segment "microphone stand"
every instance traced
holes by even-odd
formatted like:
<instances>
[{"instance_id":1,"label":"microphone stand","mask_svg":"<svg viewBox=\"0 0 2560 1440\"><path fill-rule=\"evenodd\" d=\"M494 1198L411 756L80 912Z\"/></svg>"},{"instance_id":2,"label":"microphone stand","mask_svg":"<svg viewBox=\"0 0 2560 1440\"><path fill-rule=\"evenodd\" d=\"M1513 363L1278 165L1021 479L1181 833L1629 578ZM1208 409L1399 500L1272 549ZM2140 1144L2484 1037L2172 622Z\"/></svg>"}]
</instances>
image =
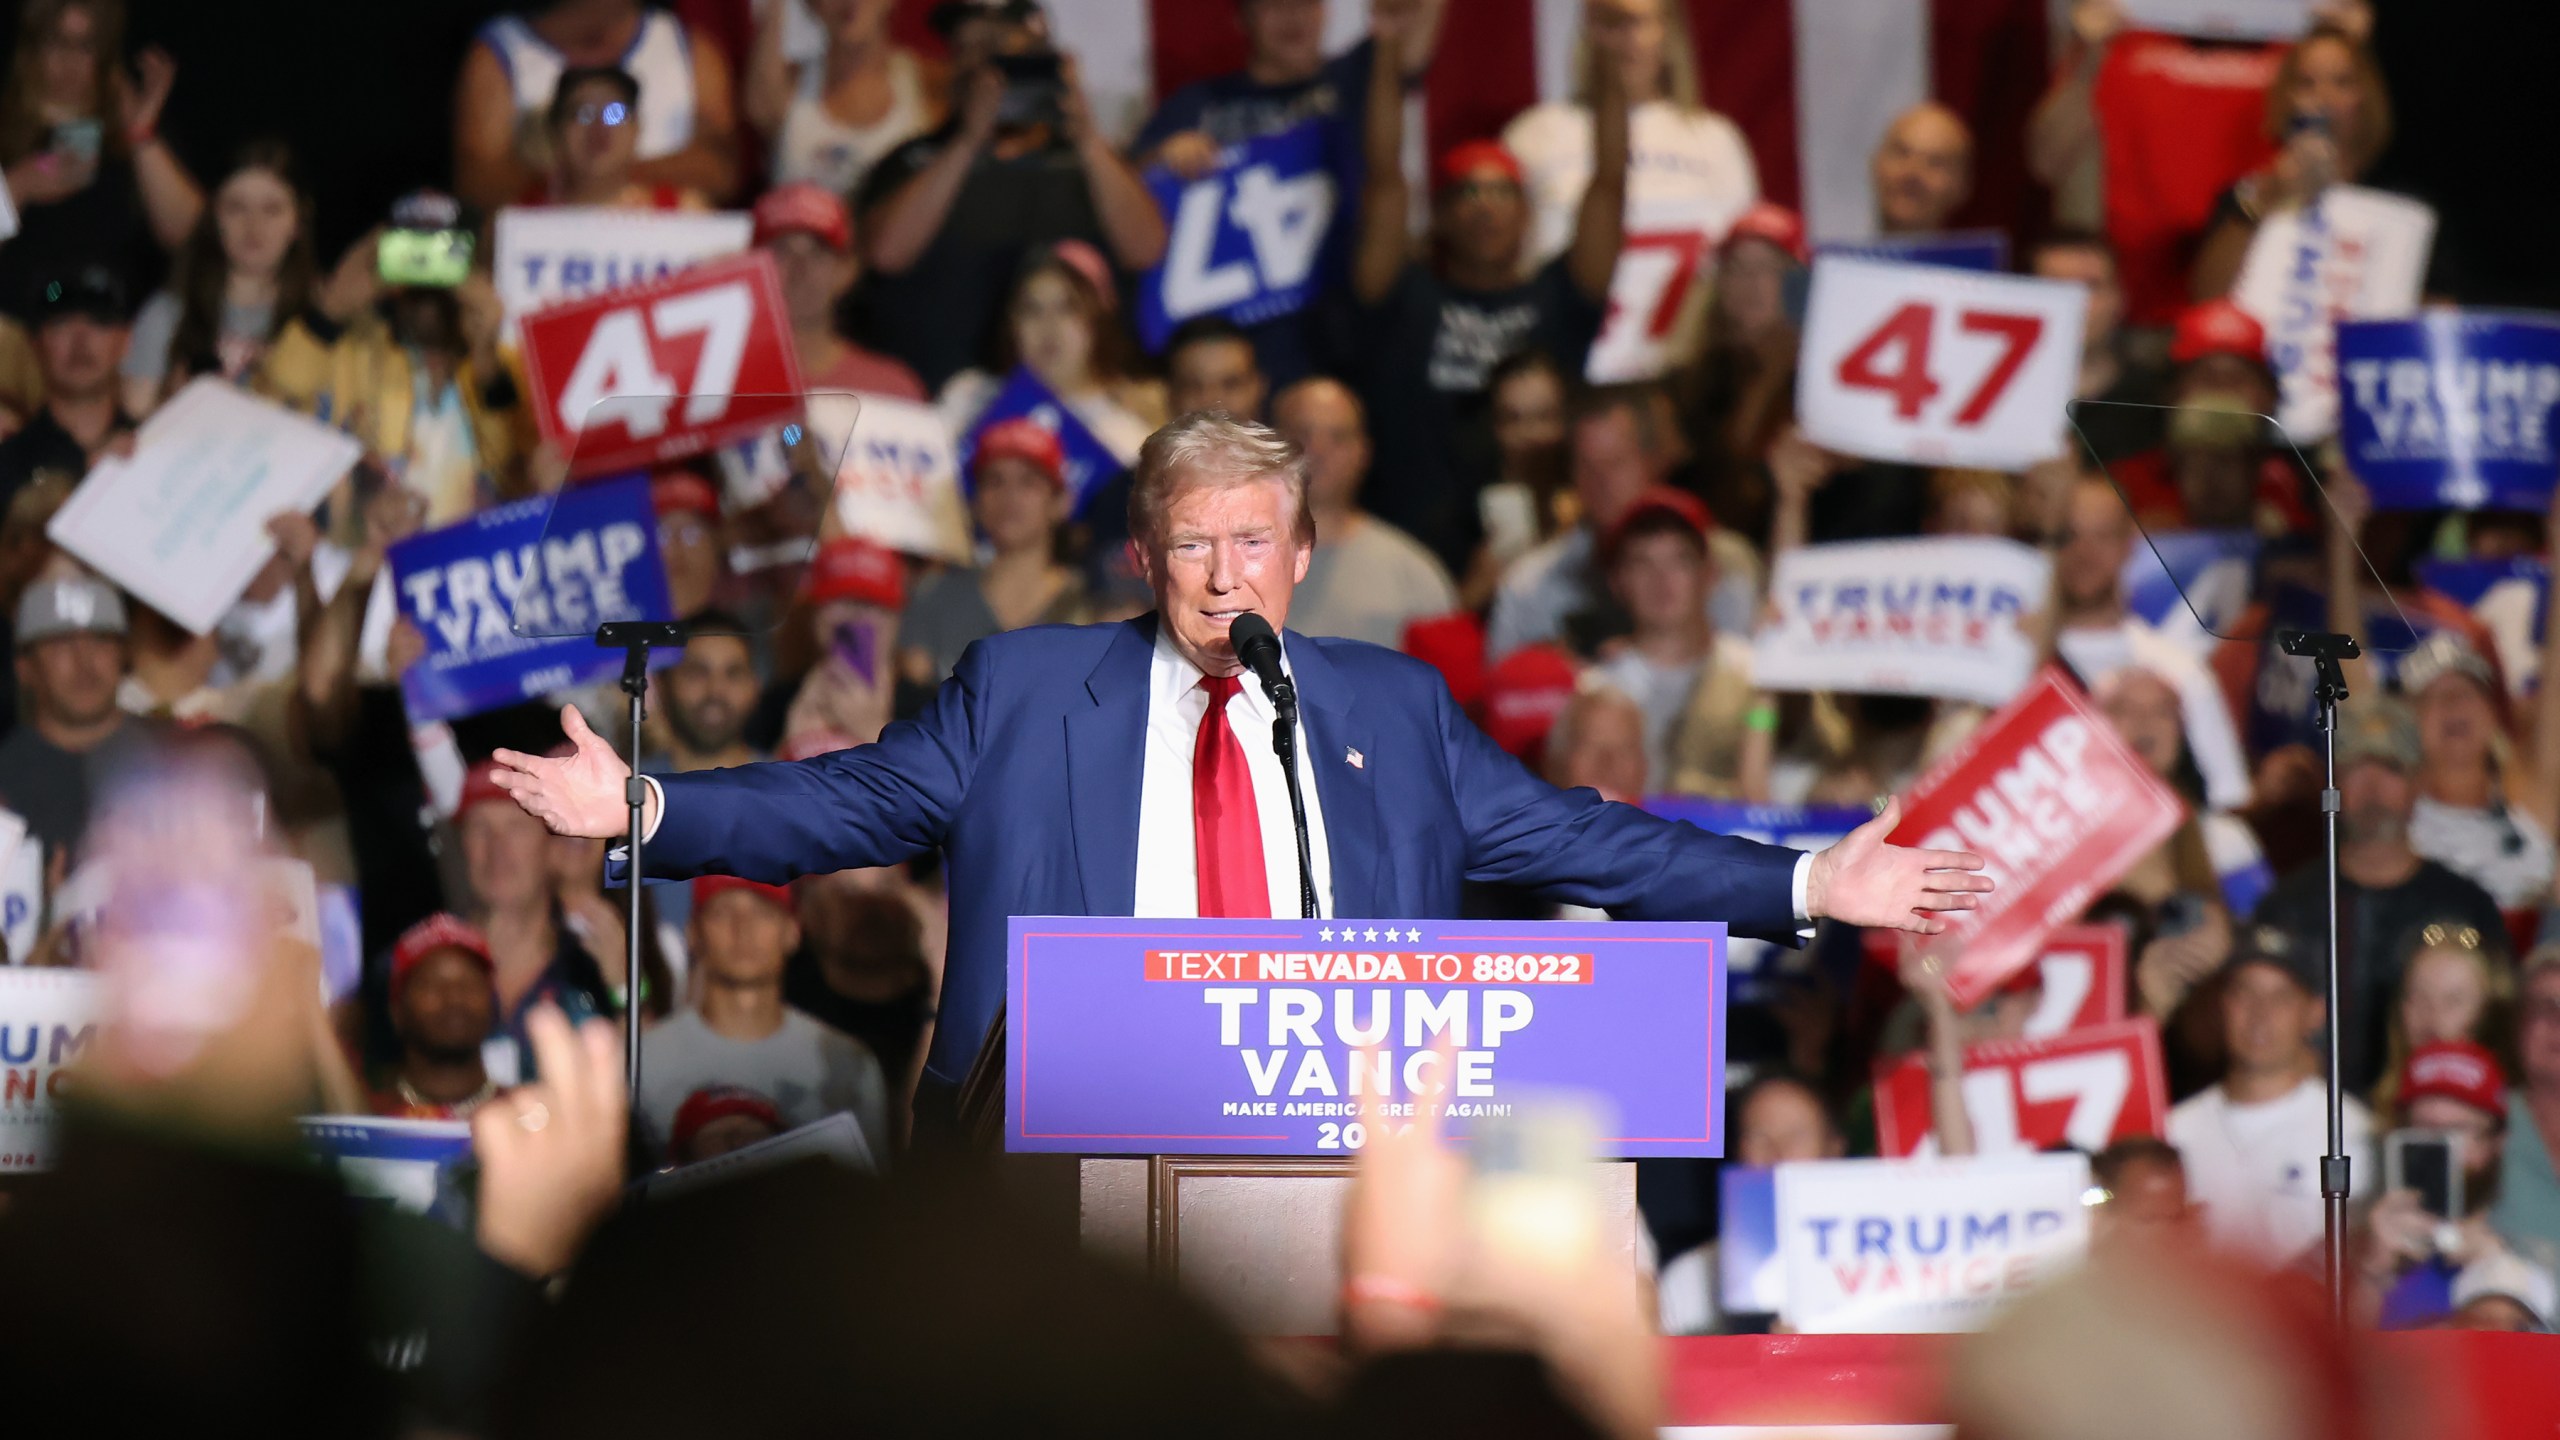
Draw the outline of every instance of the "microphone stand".
<instances>
[{"instance_id":1,"label":"microphone stand","mask_svg":"<svg viewBox=\"0 0 2560 1440\"><path fill-rule=\"evenodd\" d=\"M1319 918L1318 900L1312 878L1311 847L1308 822L1297 762L1298 705L1292 680L1283 672L1276 681L1264 685L1275 710L1272 744L1283 772L1291 807L1299 866L1302 918Z\"/></svg>"},{"instance_id":2,"label":"microphone stand","mask_svg":"<svg viewBox=\"0 0 2560 1440\"><path fill-rule=\"evenodd\" d=\"M626 893L626 975L624 1029L628 1099L635 1117L640 1108L642 987L644 982L641 955L641 881L643 873L644 817L647 788L639 773L641 733L645 717L649 651L654 647L681 648L685 642L683 627L677 623L625 621L601 624L595 636L598 647L622 649L626 657L619 685L628 698L629 720L626 791L628 809Z\"/></svg>"},{"instance_id":3,"label":"microphone stand","mask_svg":"<svg viewBox=\"0 0 2560 1440\"><path fill-rule=\"evenodd\" d=\"M2323 737L2325 785L2321 793L2327 890L2326 1018L2326 1087L2327 1152L2322 1156L2320 1175L2324 1209L2326 1283L2332 1323L2343 1330L2347 1315L2347 1203L2350 1190L2350 1160L2344 1151L2340 1035L2346 1020L2342 1007L2339 908L2339 819L2341 807L2335 756L2338 704L2348 696L2341 661L2361 655L2357 641L2343 634L2298 631L2283 633L2278 642L2283 653L2313 660L2319 728Z\"/></svg>"}]
</instances>

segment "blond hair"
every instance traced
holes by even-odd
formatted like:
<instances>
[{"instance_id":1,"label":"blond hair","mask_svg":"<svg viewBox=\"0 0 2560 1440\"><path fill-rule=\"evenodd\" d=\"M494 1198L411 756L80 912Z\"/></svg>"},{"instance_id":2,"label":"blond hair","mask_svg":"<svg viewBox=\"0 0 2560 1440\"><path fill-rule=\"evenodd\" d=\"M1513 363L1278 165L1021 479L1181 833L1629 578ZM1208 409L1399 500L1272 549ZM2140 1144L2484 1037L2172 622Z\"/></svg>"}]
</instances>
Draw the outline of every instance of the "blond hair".
<instances>
[{"instance_id":1,"label":"blond hair","mask_svg":"<svg viewBox=\"0 0 2560 1440\"><path fill-rule=\"evenodd\" d=\"M1313 544L1315 531L1303 454L1299 447L1264 425L1238 419L1221 410L1202 410L1183 415L1155 431L1142 446L1129 495L1129 534L1151 555L1162 547L1168 513L1183 492L1196 488L1217 488L1259 481L1278 481L1286 486L1292 503L1294 540L1301 545Z\"/></svg>"}]
</instances>

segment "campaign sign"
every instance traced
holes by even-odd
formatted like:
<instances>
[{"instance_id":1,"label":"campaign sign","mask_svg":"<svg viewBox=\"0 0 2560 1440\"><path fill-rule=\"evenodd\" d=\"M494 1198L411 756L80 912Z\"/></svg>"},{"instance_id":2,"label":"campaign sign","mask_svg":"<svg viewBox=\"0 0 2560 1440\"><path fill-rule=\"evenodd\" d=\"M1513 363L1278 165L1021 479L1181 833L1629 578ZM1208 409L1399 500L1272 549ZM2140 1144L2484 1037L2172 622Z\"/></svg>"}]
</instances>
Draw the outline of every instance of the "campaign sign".
<instances>
[{"instance_id":1,"label":"campaign sign","mask_svg":"<svg viewBox=\"0 0 2560 1440\"><path fill-rule=\"evenodd\" d=\"M2327 596L2303 584L2278 584L2271 594L2251 693L2247 740L2252 753L2262 754L2284 745L2299 744L2318 749L2316 674L2310 659L2282 653L2279 641L2287 630L2327 631L2330 627ZM2394 685L2402 659L2437 630L2453 628L2485 653L2491 643L2459 607L2439 601L2431 606L2423 594L2405 607L2386 594L2369 592L2363 596L2365 664L2383 687Z\"/></svg>"},{"instance_id":2,"label":"campaign sign","mask_svg":"<svg viewBox=\"0 0 2560 1440\"><path fill-rule=\"evenodd\" d=\"M2292 40L2300 38L2311 22L2311 0L2121 0L2118 7L2127 29L2207 37L2217 39Z\"/></svg>"},{"instance_id":3,"label":"campaign sign","mask_svg":"<svg viewBox=\"0 0 2560 1440\"><path fill-rule=\"evenodd\" d=\"M2056 669L2048 667L2029 688L1925 773L1903 798L1903 822L1890 839L1896 844L1972 851L1982 856L1997 887L1973 910L1951 913L1941 943L1961 956L1947 978L1959 1008L1971 1008L2037 955L2053 928L2075 919L2146 852L2171 834L2184 817L2184 804L2118 737L2110 725Z\"/></svg>"},{"instance_id":4,"label":"campaign sign","mask_svg":"<svg viewBox=\"0 0 2560 1440\"><path fill-rule=\"evenodd\" d=\"M1720 1200L1716 1241L1720 1307L1727 1315L1774 1314L1784 1305L1785 1273L1778 1246L1775 1170L1728 1163L1718 1173Z\"/></svg>"},{"instance_id":5,"label":"campaign sign","mask_svg":"<svg viewBox=\"0 0 2560 1440\"><path fill-rule=\"evenodd\" d=\"M351 1115L300 1116L299 1123L305 1147L335 1167L345 1188L353 1195L409 1213L460 1222L469 1212L467 1172L475 1165L468 1122L401 1119Z\"/></svg>"},{"instance_id":6,"label":"campaign sign","mask_svg":"<svg viewBox=\"0 0 2560 1440\"><path fill-rule=\"evenodd\" d=\"M2340 431L2350 461L2378 509L2481 508L2543 511L2560 476L2560 437L2554 436L2554 407L2560 407L2560 316L2429 309L2408 320L2342 322L2336 332L2342 408Z\"/></svg>"},{"instance_id":7,"label":"campaign sign","mask_svg":"<svg viewBox=\"0 0 2560 1440\"><path fill-rule=\"evenodd\" d=\"M2046 1038L1985 1043L1967 1048L1961 1091L1978 1154L2031 1154L2062 1145L2093 1154L2122 1139L2163 1134L2166 1125L2167 1087L2157 1025L2149 1016L2141 1016ZM1924 1057L1917 1053L1877 1064L1873 1089L1880 1153L1889 1156L1936 1155L1930 1110L1930 1077Z\"/></svg>"},{"instance_id":8,"label":"campaign sign","mask_svg":"<svg viewBox=\"0 0 2560 1440\"><path fill-rule=\"evenodd\" d=\"M1776 1207L1786 1285L1781 1320L1800 1333L1934 1333L1977 1329L2002 1305L2076 1264L2087 1250L2089 1162L2080 1154L1972 1157L1960 1160L1835 1160L1789 1163L1777 1167Z\"/></svg>"},{"instance_id":9,"label":"campaign sign","mask_svg":"<svg viewBox=\"0 0 2560 1440\"><path fill-rule=\"evenodd\" d=\"M969 485L979 436L997 422L1026 416L1058 437L1065 459L1065 477L1078 514L1092 497L1129 466L1111 450L1029 368L1017 366L961 439L959 468L964 487Z\"/></svg>"},{"instance_id":10,"label":"campaign sign","mask_svg":"<svg viewBox=\"0 0 2560 1440\"><path fill-rule=\"evenodd\" d=\"M623 663L621 652L597 647L591 636L606 621L666 619L672 612L647 479L632 477L531 498L476 513L457 524L411 537L390 547L388 557L400 611L425 636L428 651L400 677L404 699L413 723L461 717L616 676ZM671 650L651 653L653 667L673 663L680 655Z\"/></svg>"},{"instance_id":11,"label":"campaign sign","mask_svg":"<svg viewBox=\"0 0 2560 1440\"><path fill-rule=\"evenodd\" d=\"M1584 378L1595 385L1653 380L1660 375L1678 353L1687 353L1703 315L1703 280L1711 274L1716 241L1734 216L1730 209L1693 193L1630 196L1620 253L1612 271L1603 321L1586 357Z\"/></svg>"},{"instance_id":12,"label":"campaign sign","mask_svg":"<svg viewBox=\"0 0 2560 1440\"><path fill-rule=\"evenodd\" d=\"M2008 238L2000 231L1979 230L1922 235L1882 236L1856 242L1826 242L1815 248L1818 256L1832 255L1998 274L2008 270Z\"/></svg>"},{"instance_id":13,"label":"campaign sign","mask_svg":"<svg viewBox=\"0 0 2560 1440\"><path fill-rule=\"evenodd\" d=\"M834 499L838 518L846 533L864 536L897 551L966 565L972 557L970 523L959 489L957 446L940 413L930 406L888 396L810 396L810 425L822 434L850 436L837 478ZM833 417L856 403L860 411L847 424Z\"/></svg>"},{"instance_id":14,"label":"campaign sign","mask_svg":"<svg viewBox=\"0 0 2560 1440\"><path fill-rule=\"evenodd\" d=\"M752 216L742 212L710 213L641 210L610 207L510 207L499 211L494 223L492 278L511 326L535 310L606 292L652 283L701 262L745 251L752 239Z\"/></svg>"},{"instance_id":15,"label":"campaign sign","mask_svg":"<svg viewBox=\"0 0 2560 1440\"><path fill-rule=\"evenodd\" d=\"M2542 556L2520 556L2497 560L2421 561L2414 568L2423 585L2465 606L2490 634L2511 694L2521 697L2536 689L2548 617L2551 566Z\"/></svg>"},{"instance_id":16,"label":"campaign sign","mask_svg":"<svg viewBox=\"0 0 2560 1440\"><path fill-rule=\"evenodd\" d=\"M2127 609L2155 627L2225 634L2237 623L2250 598L2251 579L2261 542L2252 531L2236 529L2163 532L2146 536L2148 543L2135 543L2119 577Z\"/></svg>"},{"instance_id":17,"label":"campaign sign","mask_svg":"<svg viewBox=\"0 0 2560 1440\"><path fill-rule=\"evenodd\" d=\"M2022 1027L2024 1039L2041 1039L2112 1023L2124 1019L2127 982L2127 946L2125 930L2114 924L2077 924L2058 927L2043 942L2036 963L2036 981L2040 996L2038 1006ZM1867 961L1890 970L1898 968L1900 952L1905 944L1928 945L1931 941L1890 931L1867 930L1861 935Z\"/></svg>"},{"instance_id":18,"label":"campaign sign","mask_svg":"<svg viewBox=\"0 0 2560 1440\"><path fill-rule=\"evenodd\" d=\"M99 977L89 971L0 966L0 1174L49 1170L56 1152L56 1130L61 1104L72 1081L70 1067L93 1039L102 999Z\"/></svg>"},{"instance_id":19,"label":"campaign sign","mask_svg":"<svg viewBox=\"0 0 2560 1440\"><path fill-rule=\"evenodd\" d=\"M2309 205L2268 215L2256 230L2229 298L2266 327L2267 359L2280 380L2279 423L2297 446L2328 438L2337 429L2339 404L2335 325L2341 320L2398 318L2411 314L2418 303L2436 225L2435 211L2421 202L2361 186L2331 185Z\"/></svg>"},{"instance_id":20,"label":"campaign sign","mask_svg":"<svg viewBox=\"0 0 2560 1440\"><path fill-rule=\"evenodd\" d=\"M723 447L799 418L803 383L772 256L758 252L693 268L651 284L564 303L529 314L522 324L523 362L536 420L543 438L570 457L572 476L592 476L645 467Z\"/></svg>"},{"instance_id":21,"label":"campaign sign","mask_svg":"<svg viewBox=\"0 0 2560 1440\"><path fill-rule=\"evenodd\" d=\"M1771 580L1769 609L1754 639L1754 679L1763 689L1932 695L1997 706L2016 694L2035 670L2040 644L2025 622L2046 606L2052 578L2051 558L2042 550L2002 538L1953 537L1801 546L1779 557Z\"/></svg>"},{"instance_id":22,"label":"campaign sign","mask_svg":"<svg viewBox=\"0 0 2560 1440\"><path fill-rule=\"evenodd\" d=\"M1162 350L1177 325L1202 315L1220 313L1241 326L1261 323L1301 310L1316 292L1318 264L1337 204L1334 177L1325 158L1325 123L1310 119L1287 129L1227 145L1214 170L1188 183L1159 165L1144 178L1170 225L1164 260L1138 279L1136 314L1140 338L1150 353Z\"/></svg>"},{"instance_id":23,"label":"campaign sign","mask_svg":"<svg viewBox=\"0 0 2560 1440\"><path fill-rule=\"evenodd\" d=\"M1965 272L1936 266L1827 255L1815 259L1797 374L1800 422L1807 437L1830 450L1891 462L2017 470L2064 453L2065 406L2076 391L2086 288L2071 282Z\"/></svg>"},{"instance_id":24,"label":"campaign sign","mask_svg":"<svg viewBox=\"0 0 2560 1440\"><path fill-rule=\"evenodd\" d=\"M1009 924L1007 1148L1014 1151L1295 1155L1345 1154L1366 1144L1363 1104L1376 1100L1387 1123L1409 1124L1419 1105L1435 1106L1453 1137L1545 1090L1595 1093L1615 1114L1616 1132L1602 1142L1620 1157L1722 1154L1725 928L1720 924L1014 917ZM1445 1065L1433 1047L1442 1035L1455 1047Z\"/></svg>"},{"instance_id":25,"label":"campaign sign","mask_svg":"<svg viewBox=\"0 0 2560 1440\"><path fill-rule=\"evenodd\" d=\"M1825 849L1874 817L1866 808L1833 806L1769 806L1683 795L1658 795L1644 800L1642 808L1666 819L1684 821L1709 831L1810 852ZM1789 959L1805 955L1805 951L1752 937L1731 937L1727 946L1728 1000L1736 1005L1769 1003L1777 998L1775 987L1783 971L1796 968Z\"/></svg>"}]
</instances>

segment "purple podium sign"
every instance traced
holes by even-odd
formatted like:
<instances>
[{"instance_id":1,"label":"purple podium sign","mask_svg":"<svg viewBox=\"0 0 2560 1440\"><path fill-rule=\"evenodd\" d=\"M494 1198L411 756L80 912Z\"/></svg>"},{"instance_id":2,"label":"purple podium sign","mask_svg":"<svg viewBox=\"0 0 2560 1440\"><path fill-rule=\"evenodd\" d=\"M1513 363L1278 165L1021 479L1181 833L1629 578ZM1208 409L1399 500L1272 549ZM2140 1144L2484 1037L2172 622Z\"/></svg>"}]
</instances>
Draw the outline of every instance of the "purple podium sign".
<instances>
[{"instance_id":1,"label":"purple podium sign","mask_svg":"<svg viewBox=\"0 0 2560 1440\"><path fill-rule=\"evenodd\" d=\"M1009 924L1006 1148L1018 1152L1327 1155L1360 1149L1362 1101L1382 1095L1386 1114L1410 1116L1415 1103L1444 1105L1447 1133L1463 1138L1476 1118L1502 1116L1536 1093L1572 1089L1601 1096L1617 1121L1604 1143L1618 1157L1722 1155L1726 932L1722 924L1015 917ZM1455 1046L1444 1075L1433 1045L1445 1031Z\"/></svg>"}]
</instances>

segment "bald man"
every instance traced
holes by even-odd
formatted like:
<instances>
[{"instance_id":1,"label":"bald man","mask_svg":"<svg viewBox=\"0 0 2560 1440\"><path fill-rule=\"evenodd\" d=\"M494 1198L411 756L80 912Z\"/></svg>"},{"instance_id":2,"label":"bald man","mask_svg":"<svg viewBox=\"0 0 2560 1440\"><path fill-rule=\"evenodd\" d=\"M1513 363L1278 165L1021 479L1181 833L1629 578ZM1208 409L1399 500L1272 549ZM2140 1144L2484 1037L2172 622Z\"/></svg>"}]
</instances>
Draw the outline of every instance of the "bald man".
<instances>
[{"instance_id":1,"label":"bald man","mask_svg":"<svg viewBox=\"0 0 2560 1440\"><path fill-rule=\"evenodd\" d=\"M1292 625L1304 634L1362 640L1399 649L1411 621L1447 614L1459 608L1455 589L1442 562L1408 533L1358 507L1358 497L1370 467L1371 451L1363 406L1350 389L1332 378L1316 376L1283 389L1271 408L1274 428L1304 451L1308 474L1308 494L1320 542L1306 577L1299 583L1291 617Z\"/></svg>"},{"instance_id":2,"label":"bald man","mask_svg":"<svg viewBox=\"0 0 2560 1440\"><path fill-rule=\"evenodd\" d=\"M1973 142L1968 126L1954 111L1937 102L1924 102L1904 112L1889 125L1870 161L1879 234L1915 235L1942 232L1970 196Z\"/></svg>"}]
</instances>

